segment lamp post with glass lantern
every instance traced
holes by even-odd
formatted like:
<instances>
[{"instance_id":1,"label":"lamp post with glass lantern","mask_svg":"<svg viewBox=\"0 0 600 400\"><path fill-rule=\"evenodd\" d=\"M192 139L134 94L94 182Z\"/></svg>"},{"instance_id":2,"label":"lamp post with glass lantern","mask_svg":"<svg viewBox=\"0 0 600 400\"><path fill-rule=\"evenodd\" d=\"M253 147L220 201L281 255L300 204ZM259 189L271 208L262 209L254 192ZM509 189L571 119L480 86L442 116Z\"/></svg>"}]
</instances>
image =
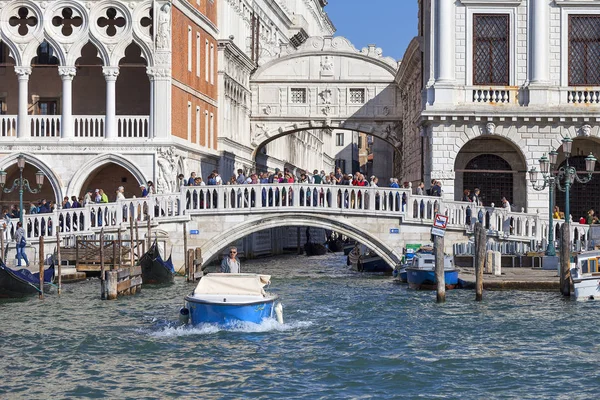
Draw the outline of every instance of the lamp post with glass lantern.
<instances>
[{"instance_id":1,"label":"lamp post with glass lantern","mask_svg":"<svg viewBox=\"0 0 600 400\"><path fill-rule=\"evenodd\" d=\"M541 185L537 185L538 176L538 172L534 166L529 172L530 181L534 190L540 191L549 188L549 223L548 244L546 252L546 256L555 256L553 218L553 199L555 186L559 190L565 193L565 224L567 224L566 230L568 237L568 243L570 243L570 188L575 181L584 184L588 183L592 178L592 174L595 169L596 158L591 153L585 160L587 176L582 178L579 177L577 171L573 166L569 165L569 161L571 154L573 140L566 137L562 139L562 149L565 156L565 165L555 171L558 153L557 151L553 150L549 153L549 157L542 156L539 161L543 182ZM568 272L568 266L563 266L562 271L564 273ZM561 282L563 282L563 277L561 273Z\"/></svg>"},{"instance_id":2,"label":"lamp post with glass lantern","mask_svg":"<svg viewBox=\"0 0 600 400\"><path fill-rule=\"evenodd\" d=\"M19 192L20 221L23 226L23 193L26 188L30 193L35 194L40 192L44 181L44 176L43 172L39 171L36 174L36 180L37 188L31 188L28 180L23 178L23 170L25 166L25 158L23 155L19 155L17 159L17 165L19 169L19 178L15 179L11 188L5 188L7 172L3 170L0 170L0 185L3 189L4 193L10 193L18 188Z\"/></svg>"}]
</instances>

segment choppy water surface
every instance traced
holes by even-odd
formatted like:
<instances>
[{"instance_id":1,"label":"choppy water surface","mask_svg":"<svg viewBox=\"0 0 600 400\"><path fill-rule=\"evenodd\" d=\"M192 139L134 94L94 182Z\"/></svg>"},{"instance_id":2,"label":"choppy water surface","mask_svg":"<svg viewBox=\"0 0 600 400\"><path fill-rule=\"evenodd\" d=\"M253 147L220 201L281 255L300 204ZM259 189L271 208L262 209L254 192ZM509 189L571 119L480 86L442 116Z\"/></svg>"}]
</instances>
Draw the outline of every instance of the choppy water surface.
<instances>
[{"instance_id":1,"label":"choppy water surface","mask_svg":"<svg viewBox=\"0 0 600 400\"><path fill-rule=\"evenodd\" d=\"M98 280L66 285L63 297L49 296L43 302L34 298L0 303L1 332L0 343L0 398L154 398L175 397L213 399L222 398L434 398L598 398L600 394L600 303L578 303L563 300L558 294L526 292L486 292L484 303L475 303L473 291L449 291L446 305L435 305L433 292L412 292L384 277L366 277L348 271L342 257L330 256L314 258L292 257L244 262L245 271L273 274L271 290L282 295L285 325L270 321L259 326L241 325L225 331L209 325L186 329L177 325L177 313L184 297L194 286L179 279L173 287L143 290L141 294L116 301L100 301Z\"/></svg>"}]
</instances>

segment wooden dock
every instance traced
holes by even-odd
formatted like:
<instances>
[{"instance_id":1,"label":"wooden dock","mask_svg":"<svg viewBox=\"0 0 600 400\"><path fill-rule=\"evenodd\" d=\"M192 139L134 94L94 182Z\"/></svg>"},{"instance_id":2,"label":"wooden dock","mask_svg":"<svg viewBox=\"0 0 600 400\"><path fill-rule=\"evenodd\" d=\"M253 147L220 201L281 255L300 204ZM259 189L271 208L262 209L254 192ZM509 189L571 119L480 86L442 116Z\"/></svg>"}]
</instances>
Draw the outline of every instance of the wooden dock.
<instances>
[{"instance_id":1,"label":"wooden dock","mask_svg":"<svg viewBox=\"0 0 600 400\"><path fill-rule=\"evenodd\" d=\"M484 290L520 290L543 291L553 291L558 292L560 288L560 279L556 270L543 270L539 268L502 268L502 273L499 277L492 274L484 274L483 281ZM476 278L475 273L475 269L470 267L459 267L459 278L466 282L466 289L475 289Z\"/></svg>"}]
</instances>

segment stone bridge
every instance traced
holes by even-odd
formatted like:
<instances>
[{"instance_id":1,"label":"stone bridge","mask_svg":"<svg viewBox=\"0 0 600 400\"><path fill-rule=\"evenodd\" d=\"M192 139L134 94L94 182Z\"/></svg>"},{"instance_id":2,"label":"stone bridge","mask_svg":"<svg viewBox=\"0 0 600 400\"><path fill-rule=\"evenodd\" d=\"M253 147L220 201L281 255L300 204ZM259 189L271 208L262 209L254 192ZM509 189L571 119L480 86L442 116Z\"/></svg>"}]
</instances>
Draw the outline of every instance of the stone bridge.
<instances>
[{"instance_id":1,"label":"stone bridge","mask_svg":"<svg viewBox=\"0 0 600 400\"><path fill-rule=\"evenodd\" d=\"M58 210L52 213L25 215L25 227L30 243L35 244L41 235L45 235L46 251L54 251L57 227L67 244L77 236L98 235L102 228L106 235L115 236L119 228L126 239L131 218L144 229L149 224L155 232L168 235L173 251L173 260L179 267L184 261L183 237L186 233L189 248L201 247L205 263L219 256L227 246L248 235L267 229L285 226L319 227L335 231L366 245L392 265L399 263L406 243L425 243L430 241L430 229L436 212L440 212L450 217L445 240L445 251L451 253L453 244L467 242L473 226L467 223L469 214L482 220L490 237L498 241L521 242L539 247L547 237L548 219L538 213L511 212L489 207L474 207L468 203L442 200L438 197L413 195L411 189L379 188L302 184L286 184L182 187L178 193L152 195L146 198L127 199L112 203L86 205L82 208ZM575 240L588 238L589 225L571 224ZM564 221L554 221L554 230L558 228ZM15 231L12 222L9 231Z\"/></svg>"}]
</instances>

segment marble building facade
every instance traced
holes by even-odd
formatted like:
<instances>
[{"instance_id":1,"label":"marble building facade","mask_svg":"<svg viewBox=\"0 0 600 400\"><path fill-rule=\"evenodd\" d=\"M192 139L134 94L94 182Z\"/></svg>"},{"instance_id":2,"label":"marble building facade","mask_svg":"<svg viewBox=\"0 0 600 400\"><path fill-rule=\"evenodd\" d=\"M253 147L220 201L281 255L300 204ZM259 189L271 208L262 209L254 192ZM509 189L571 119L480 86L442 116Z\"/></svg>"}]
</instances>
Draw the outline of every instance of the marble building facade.
<instances>
[{"instance_id":1,"label":"marble building facade","mask_svg":"<svg viewBox=\"0 0 600 400\"><path fill-rule=\"evenodd\" d=\"M410 44L396 78L405 97L421 100L416 110L403 103L402 121L404 125L403 158L400 164L405 179L412 181L442 179L445 198L460 200L464 189L481 186L485 205L498 204L503 195L514 205L513 210L543 211L548 209L548 191L538 192L532 189L526 172L533 167L538 167L538 158L553 149L560 150L561 139L566 136L574 139L572 163L583 169L582 161L589 153L600 154L600 130L597 123L600 109L600 83L595 52L600 40L594 28L600 20L600 5L587 1L503 0L491 1L461 0L454 2L443 0L420 0L419 36ZM575 184L571 200L573 218L577 219L594 203L600 188L597 178L585 186ZM559 193L556 199L559 206L564 205L564 196ZM557 163L564 163L562 152Z\"/></svg>"}]
</instances>

